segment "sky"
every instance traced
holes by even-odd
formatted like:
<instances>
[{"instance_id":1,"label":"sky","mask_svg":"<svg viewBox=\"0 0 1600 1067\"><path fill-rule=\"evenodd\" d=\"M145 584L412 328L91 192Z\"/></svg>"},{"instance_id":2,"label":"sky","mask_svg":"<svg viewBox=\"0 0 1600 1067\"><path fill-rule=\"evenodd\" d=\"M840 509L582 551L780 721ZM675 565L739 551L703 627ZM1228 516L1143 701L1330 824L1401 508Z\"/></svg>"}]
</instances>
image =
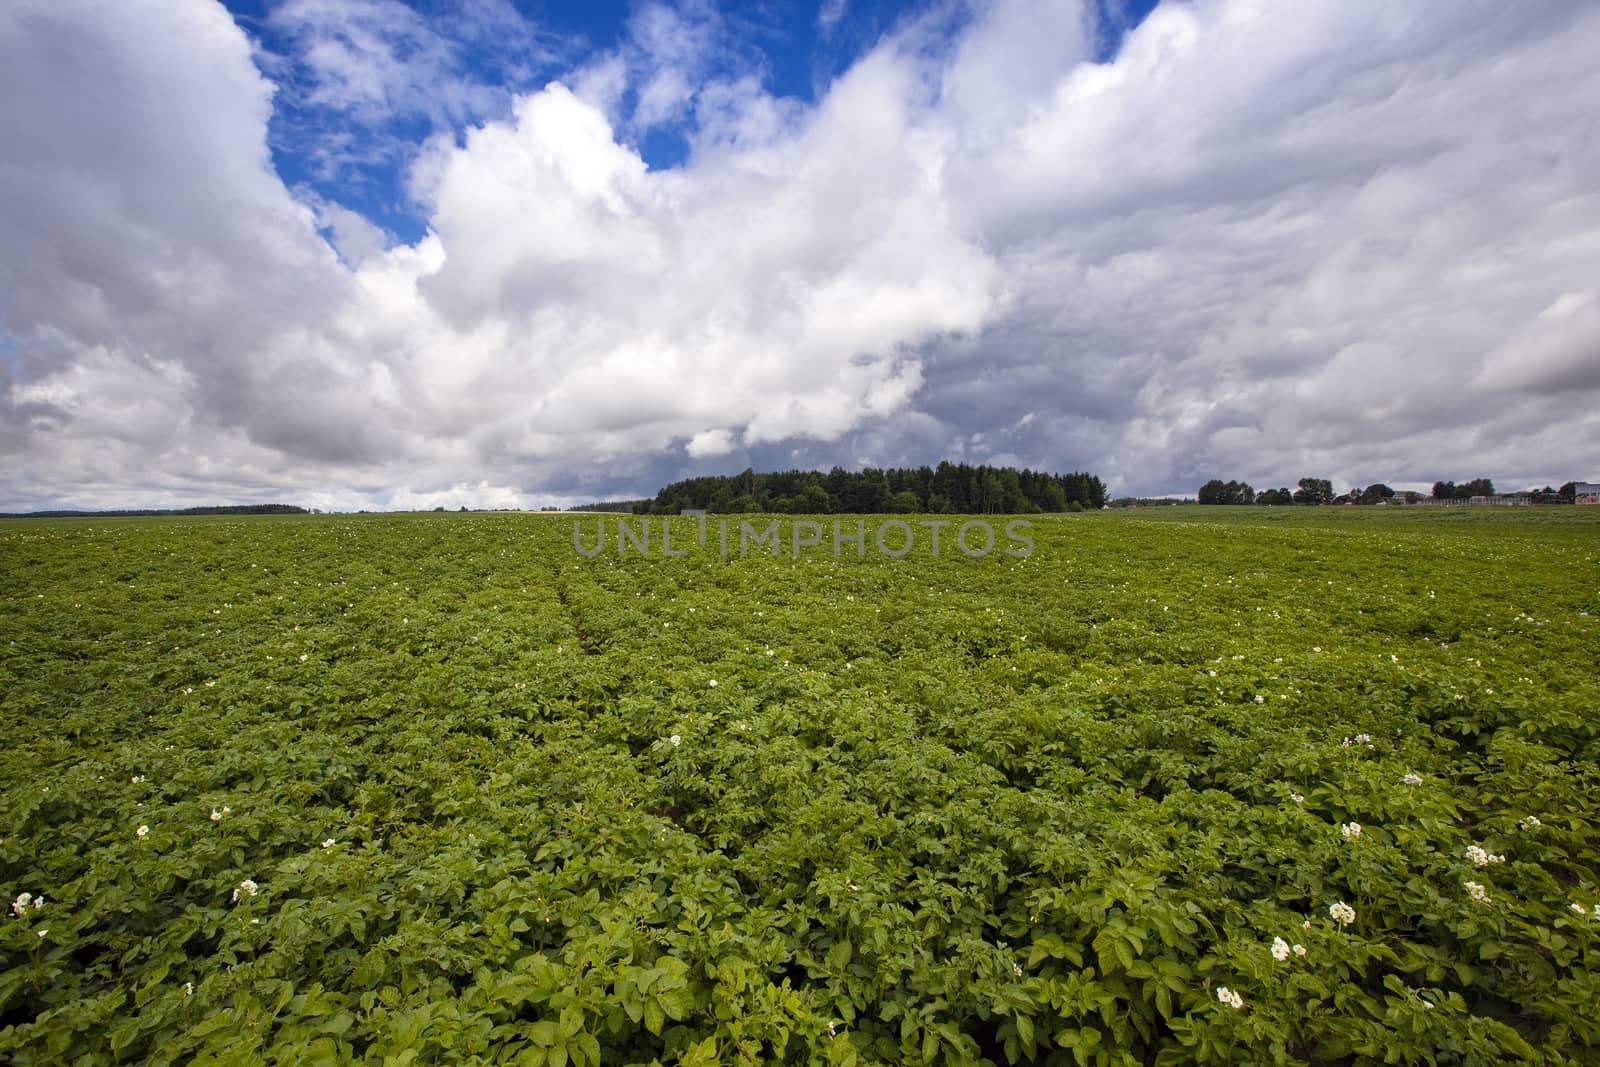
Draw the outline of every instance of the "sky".
<instances>
[{"instance_id":1,"label":"sky","mask_svg":"<svg viewBox=\"0 0 1600 1067\"><path fill-rule=\"evenodd\" d=\"M543 506L642 496L679 477L744 470L982 463L1099 474L1116 495L1192 494L1211 477L1290 487L1301 477L1408 488L1487 475L1503 490L1600 478L1600 3L1589 0L1399 4L1383 0L926 0L921 2L626 0L7 0L0 21L0 511L279 502L331 510Z\"/></svg>"}]
</instances>

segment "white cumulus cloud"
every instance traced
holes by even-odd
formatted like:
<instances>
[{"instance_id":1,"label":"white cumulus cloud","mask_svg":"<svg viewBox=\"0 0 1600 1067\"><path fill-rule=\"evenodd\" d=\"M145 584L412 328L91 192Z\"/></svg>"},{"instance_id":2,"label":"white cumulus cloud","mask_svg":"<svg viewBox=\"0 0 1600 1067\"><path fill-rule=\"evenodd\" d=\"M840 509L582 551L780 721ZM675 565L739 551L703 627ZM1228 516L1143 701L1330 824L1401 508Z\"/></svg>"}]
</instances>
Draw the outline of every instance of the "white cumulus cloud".
<instances>
[{"instance_id":1,"label":"white cumulus cloud","mask_svg":"<svg viewBox=\"0 0 1600 1067\"><path fill-rule=\"evenodd\" d=\"M484 36L545 40L502 3L464 4L488 31L464 36L386 0L291 0L272 15L316 79L293 92L332 113L426 116L436 131L407 148L423 237L404 242L350 206L284 187L267 144L277 87L253 65L251 39L214 0L19 0L0 9L0 99L27 102L0 110L0 507L288 499L325 506L503 505L641 493L696 463L915 463L989 455L1054 470L1088 468L1135 492L1187 491L1213 475L1288 485L1301 475L1398 484L1489 473L1501 483L1600 476L1599 312L1592 268L1600 251L1600 140L1588 101L1600 96L1600 9L1586 3L1399 5L1370 0L1164 2L1107 62L1095 62L1097 4L994 0L953 23L942 7L902 23L810 102L771 95L757 70L727 73L723 15L707 4L641 6L618 50L578 58L566 75L523 92L485 91L465 69L462 49ZM684 127L690 154L680 166L651 168L636 139L660 123ZM444 94L424 99L420 71Z\"/></svg>"}]
</instances>

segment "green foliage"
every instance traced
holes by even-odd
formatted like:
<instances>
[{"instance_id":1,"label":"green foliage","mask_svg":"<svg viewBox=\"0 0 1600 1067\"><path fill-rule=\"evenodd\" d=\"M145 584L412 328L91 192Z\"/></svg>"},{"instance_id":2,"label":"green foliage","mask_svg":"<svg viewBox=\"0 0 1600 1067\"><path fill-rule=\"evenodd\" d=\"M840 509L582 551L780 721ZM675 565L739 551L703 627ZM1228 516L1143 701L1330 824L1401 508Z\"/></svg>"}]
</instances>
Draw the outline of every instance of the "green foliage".
<instances>
[{"instance_id":1,"label":"green foliage","mask_svg":"<svg viewBox=\"0 0 1600 1067\"><path fill-rule=\"evenodd\" d=\"M1197 503L1209 505L1225 505L1252 504L1256 502L1257 496L1254 490L1249 484L1231 480L1225 483L1218 479L1212 479L1200 488L1197 495Z\"/></svg>"},{"instance_id":2,"label":"green foliage","mask_svg":"<svg viewBox=\"0 0 1600 1067\"><path fill-rule=\"evenodd\" d=\"M0 751L0 1061L21 1064L1054 1064L1595 1062L1600 1039L1600 802L1593 646L1600 631L1596 510L1174 509L1034 518L1032 557L720 557L684 531L685 558L575 554L569 516L500 514L23 522L0 527L0 689L8 743Z\"/></svg>"},{"instance_id":3,"label":"green foliage","mask_svg":"<svg viewBox=\"0 0 1600 1067\"><path fill-rule=\"evenodd\" d=\"M828 473L797 470L759 474L749 469L736 476L704 476L673 483L661 489L653 501L641 501L632 508L637 513L676 515L685 509L700 509L715 513L863 514L922 513L1027 514L1098 509L1106 504L1105 486L1097 476L1081 472L1059 474L943 462L936 468L865 469L854 473L837 467Z\"/></svg>"},{"instance_id":4,"label":"green foliage","mask_svg":"<svg viewBox=\"0 0 1600 1067\"><path fill-rule=\"evenodd\" d=\"M1325 505L1333 502L1334 498L1331 482L1327 479L1303 478L1298 481L1298 487L1292 495L1292 503L1311 505Z\"/></svg>"}]
</instances>

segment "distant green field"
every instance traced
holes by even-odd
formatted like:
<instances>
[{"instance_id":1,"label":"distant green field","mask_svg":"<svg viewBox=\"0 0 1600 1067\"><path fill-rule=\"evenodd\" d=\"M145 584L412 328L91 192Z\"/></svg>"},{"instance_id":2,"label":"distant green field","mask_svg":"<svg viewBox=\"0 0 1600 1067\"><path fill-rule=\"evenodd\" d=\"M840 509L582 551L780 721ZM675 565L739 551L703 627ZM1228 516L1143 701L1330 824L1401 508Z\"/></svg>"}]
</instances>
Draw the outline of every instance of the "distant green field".
<instances>
[{"instance_id":1,"label":"distant green field","mask_svg":"<svg viewBox=\"0 0 1600 1067\"><path fill-rule=\"evenodd\" d=\"M0 524L0 1061L11 1063L575 1063L1596 1063L1600 1036L1600 509L1182 508L1031 517L1031 555L993 517L994 549L969 557L946 526L935 557L926 516L886 532L887 557L875 538L890 516L840 517L847 539L835 557L831 515L809 528L784 515L769 541L720 552L718 521L674 520L670 557L653 518L647 552L618 550L615 515L595 553L598 516L491 514L16 521Z\"/></svg>"}]
</instances>

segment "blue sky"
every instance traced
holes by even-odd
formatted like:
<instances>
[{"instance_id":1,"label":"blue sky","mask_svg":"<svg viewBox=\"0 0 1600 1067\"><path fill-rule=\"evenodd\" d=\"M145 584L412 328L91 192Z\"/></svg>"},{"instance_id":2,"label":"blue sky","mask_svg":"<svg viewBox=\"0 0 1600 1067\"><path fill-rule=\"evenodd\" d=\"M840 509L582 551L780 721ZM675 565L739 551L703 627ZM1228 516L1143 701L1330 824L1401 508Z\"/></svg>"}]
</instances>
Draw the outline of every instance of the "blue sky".
<instances>
[{"instance_id":1,"label":"blue sky","mask_svg":"<svg viewBox=\"0 0 1600 1067\"><path fill-rule=\"evenodd\" d=\"M385 35L367 21L344 26L319 24L315 32L281 0L226 0L227 9L258 45L257 65L279 85L270 133L274 165L285 182L352 209L409 243L423 236L426 216L406 193L405 176L416 147L431 134L506 116L512 97L567 77L598 55L621 53L633 48L641 20L664 5L658 2L480 3L470 0L388 0L377 7L404 6L417 20L402 32L393 18ZM829 84L896 26L918 16L937 16L952 39L979 9L948 3L837 0L821 3L767 0L760 3L677 5L688 21L715 25L718 46L698 73L702 79L754 74L770 93L812 105ZM449 114L422 114L411 108L350 109L318 99L325 73L307 52L321 42L337 39L353 49L389 48L402 59L415 54L417 32L429 34L450 53L442 73L487 90L476 107ZM623 134L652 168L670 168L686 161L692 115ZM1096 0L1096 59L1113 60L1126 32L1140 24L1158 0ZM329 166L325 146L336 139L347 158L339 166ZM482 24L481 13L495 8L493 25Z\"/></svg>"},{"instance_id":2,"label":"blue sky","mask_svg":"<svg viewBox=\"0 0 1600 1067\"><path fill-rule=\"evenodd\" d=\"M484 0L10 0L0 6L0 191L0 509L287 502L328 509L548 505L644 495L679 477L744 470L983 463L1100 474L1115 495L1190 494L1211 478L1287 487L1304 477L1409 488L1486 476L1510 488L1600 479L1600 118L1600 5L1588 0L1398 4L1391 0L952 0L727 4L690 0L560 5Z\"/></svg>"}]
</instances>

